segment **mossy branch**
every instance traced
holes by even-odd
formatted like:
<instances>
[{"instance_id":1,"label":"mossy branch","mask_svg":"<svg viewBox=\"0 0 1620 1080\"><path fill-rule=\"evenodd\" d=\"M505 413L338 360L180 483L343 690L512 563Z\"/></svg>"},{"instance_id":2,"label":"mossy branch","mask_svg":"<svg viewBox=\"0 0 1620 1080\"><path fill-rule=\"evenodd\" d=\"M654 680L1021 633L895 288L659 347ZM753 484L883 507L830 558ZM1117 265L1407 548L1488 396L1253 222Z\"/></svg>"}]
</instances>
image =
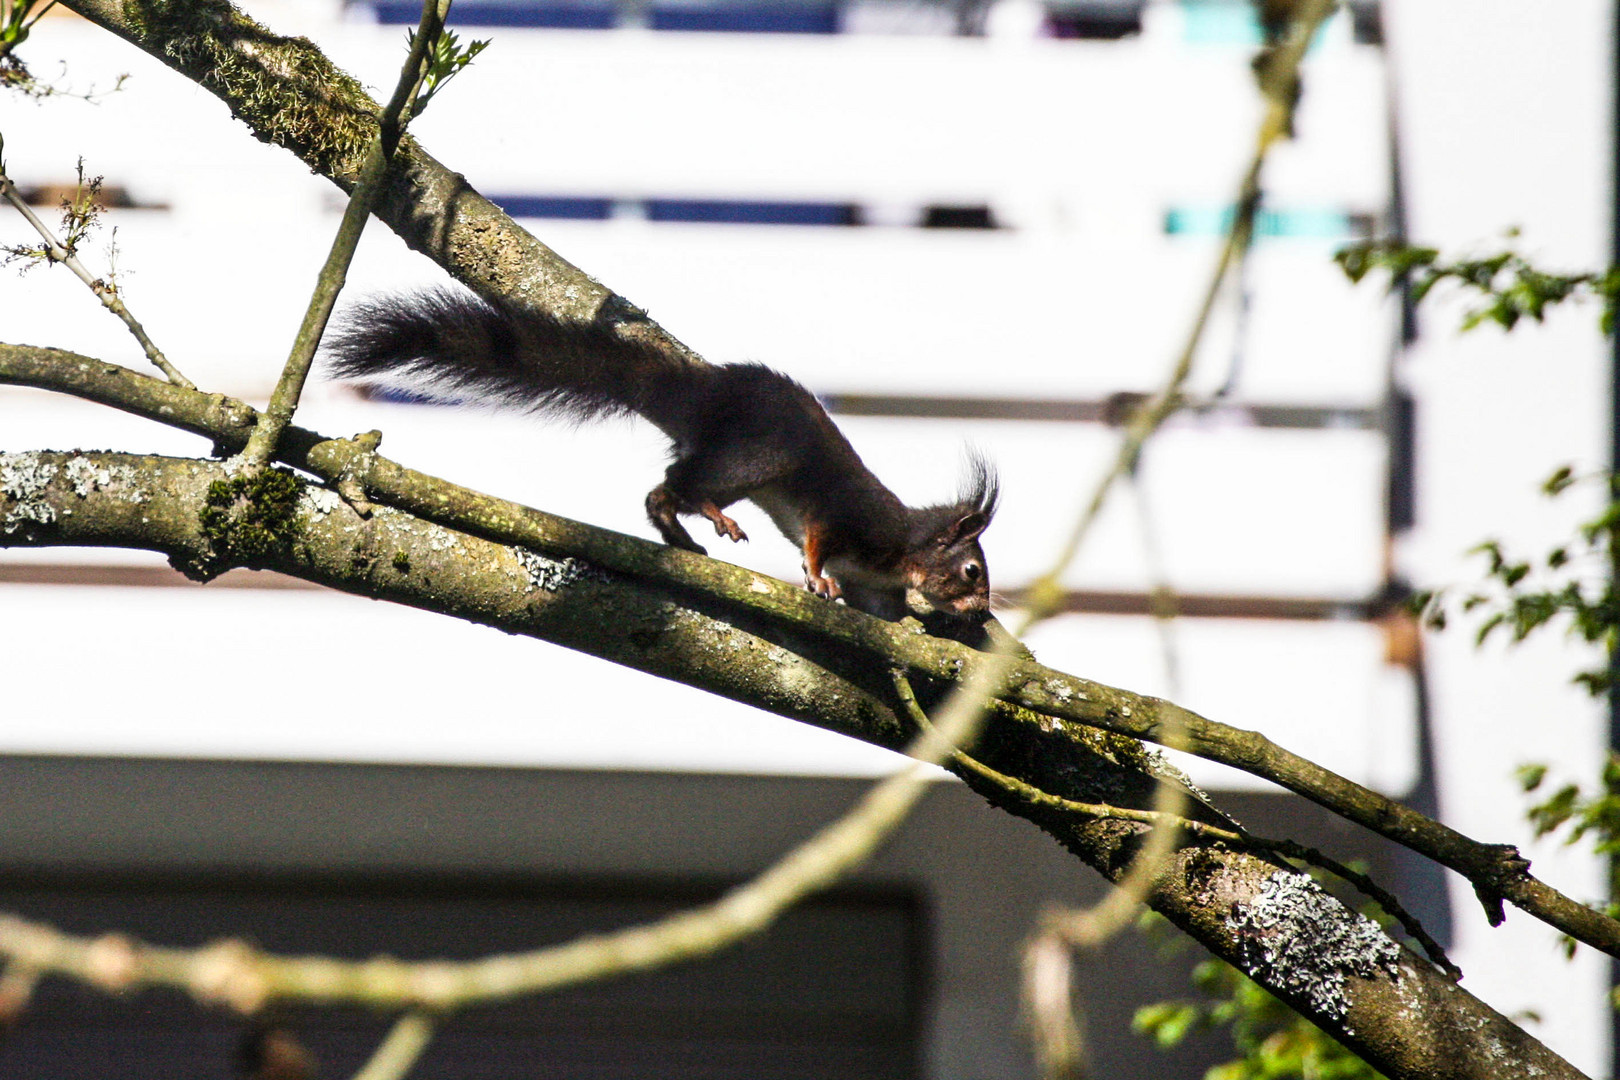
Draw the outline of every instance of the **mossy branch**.
<instances>
[{"instance_id":1,"label":"mossy branch","mask_svg":"<svg viewBox=\"0 0 1620 1080\"><path fill-rule=\"evenodd\" d=\"M686 598L740 625L768 628L772 637L823 658L831 668L858 667L872 700L893 696L889 672L897 662L921 685L948 684L973 670L985 654L832 604L753 571L572 521L464 488L394 463L361 442L331 439L293 425L278 452L280 460L333 482L360 480L370 497L431 522L560 558L573 558ZM1481 843L1279 746L1261 734L1217 723L1163 700L1116 689L1023 660L1015 664L986 738L1041 739L1062 747L1143 762L1135 738L1162 743L1179 726L1188 752L1270 780L1463 875L1473 884L1494 924L1501 920L1504 899L1595 948L1620 957L1620 922L1569 898L1528 873L1528 864L1512 846ZM253 428L255 410L231 399L183 389L128 369L60 350L0 344L0 382L57 389L210 438L225 454L239 451ZM889 736L875 736L859 721L836 729L895 748L908 724L882 707ZM601 651L618 662L643 663Z\"/></svg>"},{"instance_id":2,"label":"mossy branch","mask_svg":"<svg viewBox=\"0 0 1620 1080\"><path fill-rule=\"evenodd\" d=\"M1118 693L1015 659L989 657L807 598L833 616L810 634L792 619L755 617L726 603L725 590L696 591L664 577L627 574L559 550L554 536L538 553L449 529L384 505L363 521L331 491L298 481L291 515L282 515L254 565L348 591L440 612L560 643L888 746L900 745L911 725L896 705L890 673L898 661L931 696L957 681L999 677L1001 663L1010 664L1009 687L1038 674L1106 694ZM1459 1080L1496 1072L1574 1079L1579 1072L1270 854L1233 848L1193 831L1183 836L1144 900L1395 1080ZM230 555L201 525L211 494L232 478L223 462L110 453L0 454L0 544L111 545L159 550L187 569ZM196 989L244 1007L284 992L308 1000L384 1000L428 1006L455 1000L465 974L377 959L353 968L330 961L267 958L233 942L213 946L206 961L117 939L75 940L24 922L4 923L25 966L98 980L145 978ZM1025 724L1007 700L995 703L973 754L1005 773L1009 757L1033 763L1019 778L1062 799L1145 810L1169 775L1129 744L1043 722ZM1028 806L969 773L967 781L993 801L1039 824L1112 881L1132 864L1149 829L1140 822L1076 814L1061 806ZM893 635L881 653L852 647L838 628L847 619ZM1312 944L1286 957L1254 946L1259 924ZM944 680L925 675L936 648L957 675ZM478 975L482 994L512 974L499 965ZM1225 822L1216 811L1196 802L1189 816L1215 825ZM405 570L385 556L403 551Z\"/></svg>"}]
</instances>

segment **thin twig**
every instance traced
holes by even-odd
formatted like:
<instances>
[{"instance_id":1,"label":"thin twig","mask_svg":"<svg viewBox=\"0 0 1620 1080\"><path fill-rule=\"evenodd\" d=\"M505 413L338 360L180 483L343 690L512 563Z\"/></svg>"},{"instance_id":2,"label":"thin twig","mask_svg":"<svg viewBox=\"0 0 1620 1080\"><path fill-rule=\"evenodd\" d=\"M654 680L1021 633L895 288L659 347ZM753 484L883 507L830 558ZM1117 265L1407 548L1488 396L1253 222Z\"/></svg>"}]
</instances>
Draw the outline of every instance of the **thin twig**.
<instances>
[{"instance_id":1,"label":"thin twig","mask_svg":"<svg viewBox=\"0 0 1620 1080\"><path fill-rule=\"evenodd\" d=\"M47 259L64 265L85 284L107 309L120 318L141 346L148 359L173 383L187 389L196 389L195 385L170 363L126 305L115 287L91 274L78 257L58 239L50 228L35 215L10 178L0 170L0 195L16 209L44 240Z\"/></svg>"},{"instance_id":2,"label":"thin twig","mask_svg":"<svg viewBox=\"0 0 1620 1080\"><path fill-rule=\"evenodd\" d=\"M1129 821L1151 826L1168 826L1213 841L1220 841L1241 849L1268 852L1315 866L1347 882L1395 918L1438 967L1454 980L1460 980L1463 975L1438 943L1394 895L1363 874L1313 848L1288 840L1269 839L1243 829L1227 829L1157 808L1146 810L1077 801L1053 794L1022 780L994 769L959 749L952 756L958 763L1030 804L1101 820ZM897 693L909 716L922 727L928 723L916 700L908 679L898 668L892 673Z\"/></svg>"},{"instance_id":3,"label":"thin twig","mask_svg":"<svg viewBox=\"0 0 1620 1080\"><path fill-rule=\"evenodd\" d=\"M410 1011L401 1016L366 1064L354 1075L353 1080L402 1080L419 1059L430 1041L434 1028L433 1020L423 1011Z\"/></svg>"},{"instance_id":4,"label":"thin twig","mask_svg":"<svg viewBox=\"0 0 1620 1080\"><path fill-rule=\"evenodd\" d=\"M1032 804L1100 819L1124 820L1150 825L1167 822L1208 837L1238 843L1244 841L1241 833L1154 810L1143 810L1072 800L1052 794L1023 780L1000 772L981 762L959 748L952 755L953 759L972 771ZM917 700L909 679L902 670L896 668L890 672L897 695L909 717L922 729L928 729L930 723Z\"/></svg>"},{"instance_id":5,"label":"thin twig","mask_svg":"<svg viewBox=\"0 0 1620 1080\"><path fill-rule=\"evenodd\" d=\"M378 133L360 173L286 363L268 405L242 454L247 470L256 472L270 463L281 436L295 412L316 353L343 286L363 229L381 190L391 162L432 63L433 49L450 6L450 0L424 0L422 18L393 95L380 116Z\"/></svg>"},{"instance_id":6,"label":"thin twig","mask_svg":"<svg viewBox=\"0 0 1620 1080\"><path fill-rule=\"evenodd\" d=\"M1331 12L1337 0L1307 0L1291 24L1289 35L1272 59L1271 84L1266 93L1267 106L1256 136L1251 160L1239 186L1234 217L1186 339L1165 385L1135 412L1123 434L1113 463L1100 479L1065 544L1058 571L1036 580L1027 591L1032 609L1056 609L1063 595L1059 577L1078 551L1102 509L1115 482L1134 468L1147 439L1186 403L1182 393L1209 320L1231 267L1250 247L1262 194L1260 177L1271 148L1291 130L1299 65L1318 27Z\"/></svg>"},{"instance_id":7,"label":"thin twig","mask_svg":"<svg viewBox=\"0 0 1620 1080\"><path fill-rule=\"evenodd\" d=\"M1159 540L1159 531L1149 505L1148 496L1139 468L1129 473L1132 502L1137 511L1141 549L1149 579L1148 605L1158 636L1165 677L1166 696L1175 701L1182 698L1181 666L1176 637L1176 625L1179 609Z\"/></svg>"},{"instance_id":8,"label":"thin twig","mask_svg":"<svg viewBox=\"0 0 1620 1080\"><path fill-rule=\"evenodd\" d=\"M1306 0L1290 24L1288 36L1271 57L1260 82L1267 104L1248 167L1239 186L1236 211L1188 335L1163 387L1137 410L1126 427L1111 466L1098 481L1052 569L1029 586L1024 629L1061 608L1062 575L1078 553L1118 479L1135 474L1147 440L1185 403L1183 392L1210 318L1233 264L1241 264L1251 246L1262 193L1260 177L1271 148L1292 130L1299 65L1319 25L1332 11L1336 0ZM1154 887L1178 841L1178 825L1189 794L1181 785L1160 783L1154 797L1155 823L1117 888L1089 910L1053 913L1026 949L1026 1004L1034 1011L1039 990L1031 976L1041 973L1051 981L1052 937L1058 937L1074 947L1093 952L1132 921L1137 909ZM1081 1025L1047 1016L1035 1018L1035 1032L1058 1033L1054 1044L1036 1046L1048 1078L1085 1074ZM1183 749L1189 740L1184 718L1173 712L1163 727L1161 743L1168 748ZM1038 954L1048 960L1044 966L1033 962Z\"/></svg>"}]
</instances>

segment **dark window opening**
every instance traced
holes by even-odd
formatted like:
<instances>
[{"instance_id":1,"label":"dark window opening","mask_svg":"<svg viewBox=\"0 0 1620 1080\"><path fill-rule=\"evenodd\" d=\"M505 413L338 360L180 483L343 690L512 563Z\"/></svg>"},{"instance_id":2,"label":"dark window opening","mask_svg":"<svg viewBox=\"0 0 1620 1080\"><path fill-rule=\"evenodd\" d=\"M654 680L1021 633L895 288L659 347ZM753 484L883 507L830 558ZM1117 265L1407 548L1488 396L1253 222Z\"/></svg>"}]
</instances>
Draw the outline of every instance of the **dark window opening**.
<instances>
[{"instance_id":1,"label":"dark window opening","mask_svg":"<svg viewBox=\"0 0 1620 1080\"><path fill-rule=\"evenodd\" d=\"M932 205L924 210L921 225L925 228L954 229L995 229L999 227L989 206L985 205Z\"/></svg>"},{"instance_id":2,"label":"dark window opening","mask_svg":"<svg viewBox=\"0 0 1620 1080\"><path fill-rule=\"evenodd\" d=\"M512 217L587 220L606 220L612 216L614 200L601 197L588 197L510 194L492 194L487 197Z\"/></svg>"},{"instance_id":3,"label":"dark window opening","mask_svg":"<svg viewBox=\"0 0 1620 1080\"><path fill-rule=\"evenodd\" d=\"M446 23L453 27L491 27L569 29L610 29L617 24L618 5L613 2L593 2L589 0L533 2L503 2L499 0L461 0L452 7ZM416 25L421 17L421 5L410 0L371 0L378 23Z\"/></svg>"},{"instance_id":4,"label":"dark window opening","mask_svg":"<svg viewBox=\"0 0 1620 1080\"><path fill-rule=\"evenodd\" d=\"M644 203L647 220L658 222L835 226L846 226L859 224L858 207L851 203L685 199L649 199Z\"/></svg>"},{"instance_id":5,"label":"dark window opening","mask_svg":"<svg viewBox=\"0 0 1620 1080\"><path fill-rule=\"evenodd\" d=\"M839 5L834 3L765 2L759 3L674 4L653 4L648 15L648 25L655 30L702 32L831 34L839 32Z\"/></svg>"},{"instance_id":6,"label":"dark window opening","mask_svg":"<svg viewBox=\"0 0 1620 1080\"><path fill-rule=\"evenodd\" d=\"M543 1075L552 1080L657 1077L661 1079L882 1080L919 1077L928 934L921 899L907 891L847 889L812 900L788 913L765 935L704 961L469 1011L447 1020L412 1073L413 1080L487 1080ZM80 934L121 929L147 940L191 947L227 936L244 937L269 950L362 958L384 953L405 958L470 958L494 952L514 952L656 919L719 896L720 888L656 881L444 880L420 873L407 880L79 880L24 883L10 875L0 906ZM155 991L113 997L65 980L47 979L0 1049L0 1079L91 1075L101 1080L143 1080L155 1076L228 1076L246 1025L220 1010L205 1010L178 993ZM286 1007L277 1018L317 1060L320 1076L353 1075L387 1030L390 1018L364 1009Z\"/></svg>"},{"instance_id":7,"label":"dark window opening","mask_svg":"<svg viewBox=\"0 0 1620 1080\"><path fill-rule=\"evenodd\" d=\"M1067 39L1116 40L1141 33L1145 0L1128 0L1122 3L1091 3L1079 5L1056 5L1047 10L1046 27L1054 38Z\"/></svg>"},{"instance_id":8,"label":"dark window opening","mask_svg":"<svg viewBox=\"0 0 1620 1080\"><path fill-rule=\"evenodd\" d=\"M1377 0L1353 0L1347 6L1353 28L1353 40L1359 44L1382 46L1384 42L1380 6Z\"/></svg>"}]
</instances>

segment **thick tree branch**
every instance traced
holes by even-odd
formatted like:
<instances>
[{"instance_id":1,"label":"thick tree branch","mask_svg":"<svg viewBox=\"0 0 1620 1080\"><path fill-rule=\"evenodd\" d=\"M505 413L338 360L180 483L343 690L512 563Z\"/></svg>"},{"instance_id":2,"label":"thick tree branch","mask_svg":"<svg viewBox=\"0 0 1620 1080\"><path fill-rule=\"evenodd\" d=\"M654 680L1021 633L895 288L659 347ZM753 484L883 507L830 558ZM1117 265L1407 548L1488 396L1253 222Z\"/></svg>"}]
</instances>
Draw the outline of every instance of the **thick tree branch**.
<instances>
[{"instance_id":1,"label":"thick tree branch","mask_svg":"<svg viewBox=\"0 0 1620 1080\"><path fill-rule=\"evenodd\" d=\"M700 598L708 611L746 625L767 625L786 648L819 650L835 666L846 658L868 663L902 663L909 676L943 685L971 668L982 655L961 646L870 618L745 569L583 524L478 493L401 466L352 441L330 440L294 425L282 441L280 460L332 481L359 482L369 497L435 522L490 539L575 559ZM1620 924L1535 879L1512 847L1480 843L1247 731L1220 724L1157 698L1129 693L1028 662L1018 665L995 708L997 720L985 737L989 755L1004 731L1015 742L1029 736L1074 745L1097 745L1096 729L1160 743L1177 726L1188 751L1268 779L1460 873L1473 884L1496 922L1504 899L1593 947L1620 956ZM210 438L223 455L243 447L258 414L233 399L186 390L122 367L54 349L0 345L0 382L51 389L84 397ZM895 719L886 740L833 719L825 726L893 747L903 741L906 725ZM886 674L865 684L881 699L893 693ZM1128 744L1112 743L1107 753L1128 753ZM1208 823L1230 825L1218 814Z\"/></svg>"},{"instance_id":2,"label":"thick tree branch","mask_svg":"<svg viewBox=\"0 0 1620 1080\"><path fill-rule=\"evenodd\" d=\"M953 655L952 671L981 671L988 657L817 601L827 619L802 622L726 606L726 598L661 577L626 573L547 542L533 552L445 528L386 506L363 520L334 494L272 471L277 484L246 490L222 462L98 453L0 454L0 544L126 546L160 551L194 573L237 562L550 640L884 745L898 746L912 728L888 682L896 658L917 669L929 649ZM1183 837L1146 901L1214 951L1249 973L1391 1077L1436 1080L1542 1069L1550 1078L1580 1075L1537 1042L1278 860L1193 834ZM1062 799L1148 810L1165 775L1127 741L1018 721L1015 707L1000 701L975 756ZM1061 805L1029 806L991 785L985 796L1036 822L1111 880L1125 873L1149 829L1144 823L1070 813ZM600 550L644 548L664 559L706 561L619 536ZM56 940L20 958L33 966L51 966L67 946ZM303 989L352 1000L356 983L326 979ZM136 952L142 963L177 980L165 952ZM719 563L768 592L797 591ZM841 624L872 623L868 641L838 633ZM1017 675L1065 678L1023 661ZM1225 823L1212 809L1195 804L1196 818ZM393 969L378 961L367 964L370 979ZM1116 692L1074 679L1098 694ZM871 646L886 637L887 655Z\"/></svg>"}]
</instances>

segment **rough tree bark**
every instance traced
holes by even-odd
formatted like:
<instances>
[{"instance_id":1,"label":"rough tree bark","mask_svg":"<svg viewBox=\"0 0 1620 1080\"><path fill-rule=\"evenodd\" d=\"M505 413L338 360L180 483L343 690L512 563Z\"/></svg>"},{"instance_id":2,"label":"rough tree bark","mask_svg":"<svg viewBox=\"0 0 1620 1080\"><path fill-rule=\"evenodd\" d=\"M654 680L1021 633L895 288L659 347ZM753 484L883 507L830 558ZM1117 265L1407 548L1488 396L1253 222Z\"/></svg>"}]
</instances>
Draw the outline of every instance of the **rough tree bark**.
<instances>
[{"instance_id":1,"label":"rough tree bark","mask_svg":"<svg viewBox=\"0 0 1620 1080\"><path fill-rule=\"evenodd\" d=\"M557 519L558 528L533 550L487 540L383 505L364 519L332 491L278 470L244 486L228 462L98 453L26 452L0 455L0 544L121 546L163 551L183 572L204 577L241 564L543 638L894 748L913 727L893 694L890 672L908 659L895 641L910 638L940 654L935 681L972 667L973 651L818 602L790 587L729 567L749 579L742 589L788 606L819 603L832 630L847 622L871 637L807 632L803 622L758 608L738 612L723 587L708 589L609 567L588 557L618 548L657 563L709 560ZM1499 1077L1505 1068L1559 1078L1581 1075L1546 1048L1278 858L1186 835L1146 901L1217 954L1243 969L1392 1078ZM1060 799L1148 810L1158 785L1176 779L1136 743L1110 733L1073 727L1002 700L976 754ZM968 772L963 776L997 804L1034 821L1110 880L1122 876L1148 827L1024 798ZM1073 679L1077 691L1127 714L1153 701ZM1063 677L1027 662L1016 677L1050 682ZM1230 825L1217 810L1195 801L1190 818ZM246 436L242 427L222 433L227 447Z\"/></svg>"}]
</instances>

